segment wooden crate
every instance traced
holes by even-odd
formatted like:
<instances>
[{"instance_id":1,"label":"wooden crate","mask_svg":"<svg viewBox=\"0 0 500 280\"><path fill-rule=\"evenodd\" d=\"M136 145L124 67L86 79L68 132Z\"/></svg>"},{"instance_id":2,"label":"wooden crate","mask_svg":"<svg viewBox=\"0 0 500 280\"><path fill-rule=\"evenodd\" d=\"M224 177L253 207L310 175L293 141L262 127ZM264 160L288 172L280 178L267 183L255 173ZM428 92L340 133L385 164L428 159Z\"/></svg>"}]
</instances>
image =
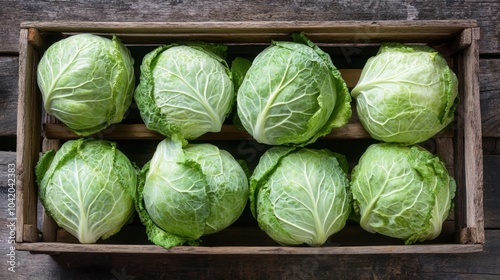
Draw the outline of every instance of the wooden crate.
<instances>
[{"instance_id":1,"label":"wooden crate","mask_svg":"<svg viewBox=\"0 0 500 280\"><path fill-rule=\"evenodd\" d=\"M478 51L479 29L473 20L449 20L445 21L353 21L331 22L125 22L26 22L21 24L20 43L17 160L17 250L50 253L87 253L208 254L346 254L413 253L465 253L482 251L484 240L484 229L482 187L482 157L478 75ZM458 109L453 129L441 132L423 145L443 158L458 185L454 213L444 224L442 233L436 240L412 245L403 245L403 241L365 232L357 224L349 224L340 232L331 237L325 245L319 248L279 246L261 231L247 210L234 225L219 233L204 237L201 246L181 246L167 249L151 244L146 238L145 229L138 221L126 226L116 235L97 244L80 244L65 231L61 229L39 209L34 173L34 168L41 152L58 147L66 140L78 138L63 125L43 113L40 94L36 82L36 68L41 55L50 44L67 36L79 33L92 33L105 36L117 35L130 49L136 60L136 68L140 65L142 56L159 45L179 40L196 40L224 43L229 46L229 56L253 57L273 40L291 40L290 33L302 31L314 42L330 54L350 88L355 85L366 60L375 53L382 42L394 42L427 44L440 51L458 76L461 102ZM150 158L156 145L163 137L147 129L140 119L136 108L132 106L129 114L122 123L114 125L94 136L119 142L119 148L140 165ZM367 146L373 141L360 124L354 114L347 125L318 140L314 145L332 148L348 157L352 167ZM251 156L254 164L264 149L247 134L228 122L219 133L208 133L196 141L212 142L232 152L236 157Z\"/></svg>"}]
</instances>

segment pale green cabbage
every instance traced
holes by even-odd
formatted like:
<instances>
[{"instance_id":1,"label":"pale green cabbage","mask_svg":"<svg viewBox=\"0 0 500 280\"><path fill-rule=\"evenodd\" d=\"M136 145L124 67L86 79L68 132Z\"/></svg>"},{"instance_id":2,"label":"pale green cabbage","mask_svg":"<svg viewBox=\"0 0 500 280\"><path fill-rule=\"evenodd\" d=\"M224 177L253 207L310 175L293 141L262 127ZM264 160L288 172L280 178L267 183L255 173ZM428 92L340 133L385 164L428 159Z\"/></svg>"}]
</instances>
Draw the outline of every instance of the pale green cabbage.
<instances>
[{"instance_id":1,"label":"pale green cabbage","mask_svg":"<svg viewBox=\"0 0 500 280\"><path fill-rule=\"evenodd\" d=\"M110 39L90 34L78 34L59 41L50 46L43 55L37 69L37 82L42 94L45 109L47 113L53 115L80 136L87 136L98 132L112 124L121 122L132 101L135 84L135 79L133 66L134 62L129 51L116 36Z\"/></svg>"},{"instance_id":2,"label":"pale green cabbage","mask_svg":"<svg viewBox=\"0 0 500 280\"><path fill-rule=\"evenodd\" d=\"M457 103L458 85L457 77L449 67L445 59L435 50L426 46L409 46L394 43L382 45L377 55L369 59L364 67L357 85L352 89L351 93L356 102L357 113L361 123L373 138L387 142L395 142L407 144L414 144L425 141L448 126L453 120Z\"/></svg>"},{"instance_id":3,"label":"pale green cabbage","mask_svg":"<svg viewBox=\"0 0 500 280\"><path fill-rule=\"evenodd\" d=\"M307 244L311 246L322 246L330 236L344 228L351 211L351 199L347 174L347 162L344 156L325 150L317 150L306 148L280 147L273 147L266 151L260 160L250 180L250 205L252 213L257 220L260 228L268 234L273 240L283 245L294 245Z\"/></svg>"},{"instance_id":4,"label":"pale green cabbage","mask_svg":"<svg viewBox=\"0 0 500 280\"><path fill-rule=\"evenodd\" d=\"M360 226L367 231L405 240L405 244L410 244L436 238L441 232L443 224L453 207L453 200L456 189L455 181L449 174L443 162L436 156L418 146L405 146L401 144L389 143L380 143L370 145L352 171L351 184L354 209L359 218Z\"/></svg>"},{"instance_id":5,"label":"pale green cabbage","mask_svg":"<svg viewBox=\"0 0 500 280\"><path fill-rule=\"evenodd\" d=\"M125 224L131 220L135 212L134 203L135 199L138 171L125 155L118 150L115 143L102 140L80 139L65 142L57 152L52 150L44 154L40 159L36 167L36 178L39 189L39 198L44 207L47 214L54 219L56 223L78 239L82 243L94 243L100 238L105 239L117 233Z\"/></svg>"},{"instance_id":6,"label":"pale green cabbage","mask_svg":"<svg viewBox=\"0 0 500 280\"><path fill-rule=\"evenodd\" d=\"M176 44L161 46L146 55L141 65L141 71L140 82L135 92L135 100L137 104L142 118L147 127L165 136L170 137L174 134L180 134L186 139L194 139L208 132L219 132L236 99L230 71L227 64L221 56L225 53L226 47L222 45L214 45L197 43L190 45L180 45Z\"/></svg>"},{"instance_id":7,"label":"pale green cabbage","mask_svg":"<svg viewBox=\"0 0 500 280\"><path fill-rule=\"evenodd\" d=\"M196 246L202 236L218 232L232 224L242 213L248 199L248 179L244 168L227 151L222 150L211 144L188 144L183 142L180 136L174 135L173 139L166 139L160 142L151 160L143 168L140 175L140 180L136 207L142 222L145 226L149 240L158 245L168 248L186 243Z\"/></svg>"},{"instance_id":8,"label":"pale green cabbage","mask_svg":"<svg viewBox=\"0 0 500 280\"><path fill-rule=\"evenodd\" d=\"M238 90L237 97L237 113L242 125L254 139L260 143L274 145L290 144L295 145L304 145L314 142L317 138L330 133L332 129L345 125L351 115L351 109L350 105L351 97L344 81L328 55L302 34L293 34L294 42L287 42L275 41L255 58Z\"/></svg>"}]
</instances>

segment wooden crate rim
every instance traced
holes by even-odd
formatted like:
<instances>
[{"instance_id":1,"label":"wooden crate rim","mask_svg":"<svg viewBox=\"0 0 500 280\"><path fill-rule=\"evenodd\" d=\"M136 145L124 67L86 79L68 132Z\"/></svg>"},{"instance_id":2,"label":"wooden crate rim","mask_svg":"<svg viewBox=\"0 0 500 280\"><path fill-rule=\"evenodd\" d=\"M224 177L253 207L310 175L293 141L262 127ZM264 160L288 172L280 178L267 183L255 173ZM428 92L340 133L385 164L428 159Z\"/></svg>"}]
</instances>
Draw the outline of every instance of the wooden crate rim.
<instances>
[{"instance_id":1,"label":"wooden crate rim","mask_svg":"<svg viewBox=\"0 0 500 280\"><path fill-rule=\"evenodd\" d=\"M33 252L52 253L116 253L139 254L162 254L183 255L187 254L204 255L243 254L291 255L334 255L357 254L408 254L423 253L427 254L431 253L436 254L463 253L475 253L483 251L483 244L425 244L403 245L381 245L325 247L298 247L276 246L176 246L168 249L152 244L144 245L122 244L82 244L51 242L39 242L35 243L18 243L18 250L25 250Z\"/></svg>"},{"instance_id":2,"label":"wooden crate rim","mask_svg":"<svg viewBox=\"0 0 500 280\"><path fill-rule=\"evenodd\" d=\"M239 31L243 32L249 30L267 32L288 32L291 30L300 30L306 32L328 32L337 31L341 33L350 32L354 29L365 28L383 28L384 31L396 30L400 31L410 29L417 30L421 33L442 33L446 28L448 32L457 33L464 29L477 27L477 20L468 19L466 20L383 20L343 21L231 21L223 22L219 21L189 22L102 22L76 21L25 21L20 24L20 28L35 28L41 31L76 31L113 32L132 33L136 32L147 33L154 33L160 31L166 31L174 33L181 33L197 31L203 31L207 33L225 33L229 31Z\"/></svg>"}]
</instances>

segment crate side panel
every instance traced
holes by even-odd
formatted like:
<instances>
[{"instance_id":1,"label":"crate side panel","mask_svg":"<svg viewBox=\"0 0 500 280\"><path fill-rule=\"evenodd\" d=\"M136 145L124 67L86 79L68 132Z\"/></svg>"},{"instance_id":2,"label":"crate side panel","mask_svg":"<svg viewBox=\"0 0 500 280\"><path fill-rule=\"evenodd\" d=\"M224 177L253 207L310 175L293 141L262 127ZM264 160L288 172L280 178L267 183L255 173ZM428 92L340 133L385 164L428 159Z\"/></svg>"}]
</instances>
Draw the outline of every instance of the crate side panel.
<instances>
[{"instance_id":1,"label":"crate side panel","mask_svg":"<svg viewBox=\"0 0 500 280\"><path fill-rule=\"evenodd\" d=\"M465 103L464 118L464 140L466 144L464 148L466 196L467 226L472 230L471 242L476 243L484 243L484 226L483 203L483 166L482 143L479 86L479 60L479 50L478 46L479 32L478 28L472 29L473 40L471 45L464 52L464 81L465 93L463 102Z\"/></svg>"},{"instance_id":2,"label":"crate side panel","mask_svg":"<svg viewBox=\"0 0 500 280\"><path fill-rule=\"evenodd\" d=\"M17 147L17 178L19 178L17 185L18 209L17 242L27 241L32 242L38 240L37 225L37 193L35 187L35 181L34 168L38 159L38 154L40 150L40 136L41 124L40 115L41 99L36 89L35 72L38 54L29 43L29 29L21 29L20 34L19 97L18 106Z\"/></svg>"}]
</instances>

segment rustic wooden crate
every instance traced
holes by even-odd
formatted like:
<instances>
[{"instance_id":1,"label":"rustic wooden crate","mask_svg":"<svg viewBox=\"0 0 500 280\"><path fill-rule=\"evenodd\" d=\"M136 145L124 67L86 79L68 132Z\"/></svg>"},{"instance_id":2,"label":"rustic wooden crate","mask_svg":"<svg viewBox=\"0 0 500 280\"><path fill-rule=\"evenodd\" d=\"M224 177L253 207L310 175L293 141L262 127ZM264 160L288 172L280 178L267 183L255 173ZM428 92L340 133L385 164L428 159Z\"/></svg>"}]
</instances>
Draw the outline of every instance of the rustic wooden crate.
<instances>
[{"instance_id":1,"label":"rustic wooden crate","mask_svg":"<svg viewBox=\"0 0 500 280\"><path fill-rule=\"evenodd\" d=\"M413 253L465 253L482 251L484 239L482 184L482 157L478 75L478 50L479 30L474 20L448 20L444 21L374 21L310 22L125 22L25 22L20 25L20 50L17 152L17 250L50 253L89 253L206 254L346 254ZM40 94L36 82L36 68L41 55L50 44L67 36L79 33L92 33L105 36L117 35L130 49L136 60L136 68L140 65L142 56L156 46L179 40L198 40L229 44L230 55L251 57L268 45L271 40L290 40L290 33L304 31L308 37L331 55L350 88L355 86L365 60L374 53L382 42L394 42L427 44L440 51L458 75L461 101L453 128L442 132L423 145L442 157L458 185L454 213L444 224L442 234L436 240L412 245L403 245L403 241L366 232L355 224L349 224L340 232L331 237L325 245L319 248L279 246L261 231L247 210L234 225L219 233L204 237L200 247L184 246L167 249L153 245L147 240L144 227L138 221L124 227L117 235L96 244L78 244L77 240L59 227L40 210L34 175L34 168L41 152L58 147L66 140L78 137L53 118L43 113ZM156 145L164 137L147 129L138 116L137 109L132 106L129 115L122 123L114 125L94 136L119 142L119 148L140 165L150 158ZM347 125L318 140L312 145L332 148L346 155L353 165L367 146L373 141L360 124L354 114ZM208 133L198 140L212 142L240 156L245 153L256 160L264 148L228 121L220 133Z\"/></svg>"}]
</instances>

